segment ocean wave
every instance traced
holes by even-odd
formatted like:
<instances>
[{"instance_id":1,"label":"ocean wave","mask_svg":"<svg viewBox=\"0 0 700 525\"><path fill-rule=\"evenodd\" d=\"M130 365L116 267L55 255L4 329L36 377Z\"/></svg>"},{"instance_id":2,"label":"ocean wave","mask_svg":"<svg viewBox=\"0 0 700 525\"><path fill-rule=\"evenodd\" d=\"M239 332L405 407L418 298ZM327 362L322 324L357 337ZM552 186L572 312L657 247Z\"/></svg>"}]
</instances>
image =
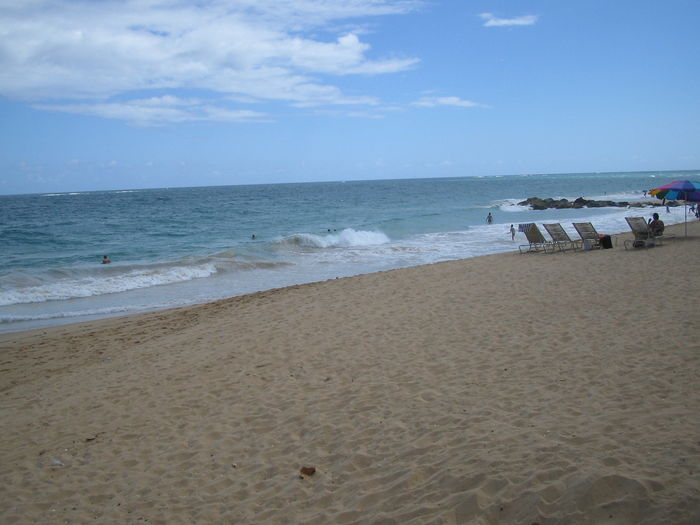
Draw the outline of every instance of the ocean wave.
<instances>
[{"instance_id":1,"label":"ocean wave","mask_svg":"<svg viewBox=\"0 0 700 525\"><path fill-rule=\"evenodd\" d=\"M56 242L52 235L43 231L38 230L14 228L4 228L0 230L0 234L5 242L20 242L24 244L37 244L41 245L51 241Z\"/></svg>"},{"instance_id":2,"label":"ocean wave","mask_svg":"<svg viewBox=\"0 0 700 525\"><path fill-rule=\"evenodd\" d=\"M10 288L0 291L0 306L33 303L80 298L116 293L187 281L195 279L208 277L218 272L215 265L211 263L192 266L180 266L133 269L125 273L97 274L56 280L51 282L47 281L28 286Z\"/></svg>"},{"instance_id":3,"label":"ocean wave","mask_svg":"<svg viewBox=\"0 0 700 525\"><path fill-rule=\"evenodd\" d=\"M494 201L489 205L492 207L498 207L499 211L508 212L520 212L527 211L529 207L522 206L517 204L525 199L501 199L503 200Z\"/></svg>"},{"instance_id":4,"label":"ocean wave","mask_svg":"<svg viewBox=\"0 0 700 525\"><path fill-rule=\"evenodd\" d=\"M640 201L648 201L652 202L658 200L649 195L645 196L643 190L635 192L620 192L607 194L607 193L600 195L593 195L588 199L595 200L609 200L619 202L629 201L633 202Z\"/></svg>"},{"instance_id":5,"label":"ocean wave","mask_svg":"<svg viewBox=\"0 0 700 525\"><path fill-rule=\"evenodd\" d=\"M390 242L389 237L383 233L378 231L357 231L350 228L345 229L340 232L335 232L324 235L305 233L294 234L283 238L278 241L279 244L285 246L294 246L304 248L314 248L321 249L325 248L346 247L375 246Z\"/></svg>"},{"instance_id":6,"label":"ocean wave","mask_svg":"<svg viewBox=\"0 0 700 525\"><path fill-rule=\"evenodd\" d=\"M56 319L67 319L94 315L95 316L105 316L127 312L133 309L122 305L122 307L115 307L99 308L77 311L63 311L40 314L10 315L0 314L0 325L5 324L33 321L42 321Z\"/></svg>"}]
</instances>

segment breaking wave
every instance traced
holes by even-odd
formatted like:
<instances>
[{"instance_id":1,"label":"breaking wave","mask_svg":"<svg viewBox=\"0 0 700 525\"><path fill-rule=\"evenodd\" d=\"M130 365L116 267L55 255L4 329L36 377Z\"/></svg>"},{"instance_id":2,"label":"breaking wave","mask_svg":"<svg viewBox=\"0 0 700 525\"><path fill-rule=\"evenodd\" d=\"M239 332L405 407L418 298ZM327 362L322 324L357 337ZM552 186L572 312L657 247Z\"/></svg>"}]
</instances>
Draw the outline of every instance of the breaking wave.
<instances>
[{"instance_id":1,"label":"breaking wave","mask_svg":"<svg viewBox=\"0 0 700 525\"><path fill-rule=\"evenodd\" d=\"M77 275L52 281L47 278L39 279L34 277L35 284L13 287L6 286L0 292L0 306L62 300L95 296L187 281L194 279L209 277L217 272L216 266L211 263L192 266L179 266L133 269L128 271L108 274L95 273L81 276Z\"/></svg>"},{"instance_id":2,"label":"breaking wave","mask_svg":"<svg viewBox=\"0 0 700 525\"><path fill-rule=\"evenodd\" d=\"M306 233L301 233L288 236L279 240L279 244L285 246L295 246L303 248L314 248L318 249L344 247L374 246L389 243L390 241L389 237L382 232L374 231L357 231L353 229L345 229L340 232L333 232L322 235Z\"/></svg>"}]
</instances>

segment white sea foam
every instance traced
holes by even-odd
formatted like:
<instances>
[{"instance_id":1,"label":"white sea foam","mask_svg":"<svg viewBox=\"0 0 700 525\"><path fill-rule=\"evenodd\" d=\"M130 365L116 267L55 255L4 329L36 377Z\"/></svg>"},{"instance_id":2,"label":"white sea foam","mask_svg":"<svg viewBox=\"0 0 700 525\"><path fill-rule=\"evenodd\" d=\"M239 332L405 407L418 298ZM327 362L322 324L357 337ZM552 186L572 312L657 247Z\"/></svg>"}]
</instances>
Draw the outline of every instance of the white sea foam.
<instances>
[{"instance_id":1,"label":"white sea foam","mask_svg":"<svg viewBox=\"0 0 700 525\"><path fill-rule=\"evenodd\" d=\"M645 197L642 190L639 192L622 192L598 195L593 195L584 198L591 200L609 200L618 202L622 202L626 201L630 202L645 201L653 202L654 201L659 202L656 198L650 196L649 194Z\"/></svg>"},{"instance_id":2,"label":"white sea foam","mask_svg":"<svg viewBox=\"0 0 700 525\"><path fill-rule=\"evenodd\" d=\"M381 245L390 242L389 237L382 232L374 231L357 231L353 229L345 229L340 232L329 233L326 235L321 235L306 233L291 235L280 240L280 244L294 245L302 247L313 248L352 247Z\"/></svg>"},{"instance_id":3,"label":"white sea foam","mask_svg":"<svg viewBox=\"0 0 700 525\"><path fill-rule=\"evenodd\" d=\"M497 206L499 209L499 211L510 213L514 213L526 211L529 208L519 205L518 203L523 201L520 199L506 199L504 200L493 202L493 206Z\"/></svg>"},{"instance_id":4,"label":"white sea foam","mask_svg":"<svg viewBox=\"0 0 700 525\"><path fill-rule=\"evenodd\" d=\"M96 316L107 316L127 312L133 309L132 307L122 306L120 307L114 307L98 308L87 310L63 310L59 312L55 312L39 314L26 314L12 315L0 314L0 324L47 320L64 319L69 319L77 317Z\"/></svg>"},{"instance_id":5,"label":"white sea foam","mask_svg":"<svg viewBox=\"0 0 700 525\"><path fill-rule=\"evenodd\" d=\"M78 278L64 279L52 282L46 282L38 285L8 289L0 292L0 306L62 300L101 295L176 283L212 276L218 271L213 263L194 266L181 266L133 270L123 274L115 274L106 276L95 275Z\"/></svg>"}]
</instances>

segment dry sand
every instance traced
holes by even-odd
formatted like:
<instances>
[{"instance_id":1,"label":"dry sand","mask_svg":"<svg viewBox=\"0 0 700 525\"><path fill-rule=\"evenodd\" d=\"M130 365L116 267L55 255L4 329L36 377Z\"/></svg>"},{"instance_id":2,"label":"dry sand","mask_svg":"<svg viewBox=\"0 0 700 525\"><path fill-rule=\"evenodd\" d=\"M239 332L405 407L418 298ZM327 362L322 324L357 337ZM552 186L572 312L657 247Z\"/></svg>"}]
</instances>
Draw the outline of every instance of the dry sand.
<instances>
[{"instance_id":1,"label":"dry sand","mask_svg":"<svg viewBox=\"0 0 700 525\"><path fill-rule=\"evenodd\" d=\"M700 523L700 345L698 341L700 222L692 222L685 238L651 249L624 251L621 240L613 250L548 255L508 253L287 288L186 308L0 336L2 414L0 500L1 523L240 524L696 524ZM315 474L299 477L302 466L315 466Z\"/></svg>"}]
</instances>

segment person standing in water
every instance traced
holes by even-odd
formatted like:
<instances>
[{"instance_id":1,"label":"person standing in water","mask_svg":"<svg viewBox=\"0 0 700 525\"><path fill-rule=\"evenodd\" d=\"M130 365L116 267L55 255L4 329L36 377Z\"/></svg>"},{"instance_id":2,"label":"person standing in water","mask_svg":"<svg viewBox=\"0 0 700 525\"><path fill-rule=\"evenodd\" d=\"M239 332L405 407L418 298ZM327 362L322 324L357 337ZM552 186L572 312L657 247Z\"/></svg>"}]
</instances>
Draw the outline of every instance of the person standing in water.
<instances>
[{"instance_id":1,"label":"person standing in water","mask_svg":"<svg viewBox=\"0 0 700 525\"><path fill-rule=\"evenodd\" d=\"M489 212L486 218L487 225L488 224L492 224L493 220L492 214Z\"/></svg>"},{"instance_id":2,"label":"person standing in water","mask_svg":"<svg viewBox=\"0 0 700 525\"><path fill-rule=\"evenodd\" d=\"M512 241L514 241L516 233L516 231L513 224L511 224L510 229L510 230Z\"/></svg>"},{"instance_id":3,"label":"person standing in water","mask_svg":"<svg viewBox=\"0 0 700 525\"><path fill-rule=\"evenodd\" d=\"M104 255L102 260L101 263L103 264L107 264L111 263L111 261L107 255Z\"/></svg>"}]
</instances>

